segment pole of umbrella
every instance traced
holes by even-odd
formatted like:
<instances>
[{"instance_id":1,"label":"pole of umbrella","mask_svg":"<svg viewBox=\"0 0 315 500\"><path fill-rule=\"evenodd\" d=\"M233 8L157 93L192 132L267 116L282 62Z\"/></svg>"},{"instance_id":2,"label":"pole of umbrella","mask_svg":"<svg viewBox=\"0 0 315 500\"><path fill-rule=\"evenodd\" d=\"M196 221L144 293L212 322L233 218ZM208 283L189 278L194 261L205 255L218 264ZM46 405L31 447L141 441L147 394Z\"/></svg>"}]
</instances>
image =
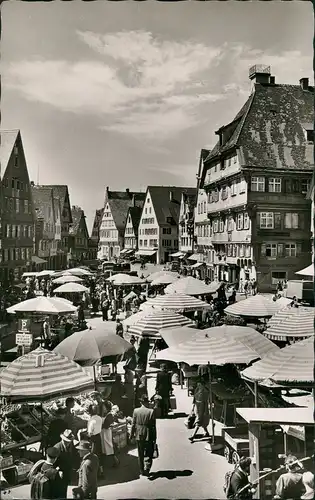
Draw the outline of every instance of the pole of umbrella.
<instances>
[{"instance_id":1,"label":"pole of umbrella","mask_svg":"<svg viewBox=\"0 0 315 500\"><path fill-rule=\"evenodd\" d=\"M94 386L94 390L98 389L97 388L96 385L97 387L96 372L96 368L94 363L93 368L93 372Z\"/></svg>"},{"instance_id":2,"label":"pole of umbrella","mask_svg":"<svg viewBox=\"0 0 315 500\"><path fill-rule=\"evenodd\" d=\"M213 402L212 383L212 378L211 367L210 363L208 363L209 381L209 399L210 407L211 427L211 443L214 444L215 438L215 427L214 423L213 406Z\"/></svg>"},{"instance_id":3,"label":"pole of umbrella","mask_svg":"<svg viewBox=\"0 0 315 500\"><path fill-rule=\"evenodd\" d=\"M254 400L255 408L258 408L258 383L256 380L254 383Z\"/></svg>"}]
</instances>

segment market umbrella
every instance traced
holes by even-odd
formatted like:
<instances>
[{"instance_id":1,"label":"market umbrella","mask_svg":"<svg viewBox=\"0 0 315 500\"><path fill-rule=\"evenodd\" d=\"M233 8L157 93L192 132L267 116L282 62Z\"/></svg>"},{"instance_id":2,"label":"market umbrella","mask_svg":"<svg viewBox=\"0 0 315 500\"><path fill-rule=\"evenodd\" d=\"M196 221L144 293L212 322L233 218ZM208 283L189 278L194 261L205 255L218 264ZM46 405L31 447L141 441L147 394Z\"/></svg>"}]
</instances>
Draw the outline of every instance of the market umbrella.
<instances>
[{"instance_id":1,"label":"market umbrella","mask_svg":"<svg viewBox=\"0 0 315 500\"><path fill-rule=\"evenodd\" d=\"M280 341L295 340L299 340L304 339L314 334L314 308L294 307L290 307L279 311L269 320L267 330L263 333L268 339Z\"/></svg>"},{"instance_id":2,"label":"market umbrella","mask_svg":"<svg viewBox=\"0 0 315 500\"><path fill-rule=\"evenodd\" d=\"M148 316L148 310L143 310L133 314L124 320L123 319L122 323L124 327L129 327L136 324L138 322L142 319Z\"/></svg>"},{"instance_id":3,"label":"market umbrella","mask_svg":"<svg viewBox=\"0 0 315 500\"><path fill-rule=\"evenodd\" d=\"M193 321L179 314L169 311L154 311L148 310L146 315L141 319L134 325L129 328L128 333L137 336L141 337L141 336L145 337L158 338L161 329L167 328L174 327L178 326L193 325Z\"/></svg>"},{"instance_id":4,"label":"market umbrella","mask_svg":"<svg viewBox=\"0 0 315 500\"><path fill-rule=\"evenodd\" d=\"M239 316L252 317L260 318L265 317L269 317L275 314L279 310L284 307L283 304L266 297L262 295L257 294L246 299L235 303L226 307L224 312L227 314Z\"/></svg>"},{"instance_id":5,"label":"market umbrella","mask_svg":"<svg viewBox=\"0 0 315 500\"><path fill-rule=\"evenodd\" d=\"M245 379L258 382L263 385L266 385L270 387L280 385L298 385L302 386L314 384L314 336L307 339L283 348L276 352L269 355L263 359L255 363L241 372L241 376Z\"/></svg>"},{"instance_id":6,"label":"market umbrella","mask_svg":"<svg viewBox=\"0 0 315 500\"><path fill-rule=\"evenodd\" d=\"M179 276L173 276L169 274L164 274L156 278L151 282L151 286L155 286L168 285L172 283L173 283L179 279Z\"/></svg>"},{"instance_id":7,"label":"market umbrella","mask_svg":"<svg viewBox=\"0 0 315 500\"><path fill-rule=\"evenodd\" d=\"M145 282L144 280L135 276L131 276L127 274L119 273L115 275L114 275L107 279L107 281L109 281L113 283L113 284L117 286L124 285L135 285L144 284Z\"/></svg>"},{"instance_id":8,"label":"market umbrella","mask_svg":"<svg viewBox=\"0 0 315 500\"><path fill-rule=\"evenodd\" d=\"M129 301L134 299L134 298L138 297L136 293L132 291L129 293L124 297L123 296L123 301L124 303L129 302Z\"/></svg>"},{"instance_id":9,"label":"market umbrella","mask_svg":"<svg viewBox=\"0 0 315 500\"><path fill-rule=\"evenodd\" d=\"M37 277L45 277L53 275L55 271L51 270L43 270L39 272L38 271Z\"/></svg>"},{"instance_id":10,"label":"market umbrella","mask_svg":"<svg viewBox=\"0 0 315 500\"><path fill-rule=\"evenodd\" d=\"M73 275L75 275L81 277L85 277L85 276L89 277L94 275L89 271L83 268L79 267L77 268L73 268L66 270Z\"/></svg>"},{"instance_id":11,"label":"market umbrella","mask_svg":"<svg viewBox=\"0 0 315 500\"><path fill-rule=\"evenodd\" d=\"M201 310L211 307L207 303L199 299L189 295L178 293L163 295L159 295L154 298L148 300L142 304L141 304L140 308L144 310L150 307L153 307L157 309L164 309L176 311L192 311Z\"/></svg>"},{"instance_id":12,"label":"market umbrella","mask_svg":"<svg viewBox=\"0 0 315 500\"><path fill-rule=\"evenodd\" d=\"M71 304L71 302L65 300L60 298L39 296L39 297L28 299L12 306L7 309L7 313L12 313L21 312L28 313L51 314L74 313L77 311L77 308Z\"/></svg>"},{"instance_id":13,"label":"market umbrella","mask_svg":"<svg viewBox=\"0 0 315 500\"><path fill-rule=\"evenodd\" d=\"M221 326L213 327L203 330L199 330L197 334L198 335L199 331L202 336L205 332L210 337L215 337L222 338L222 341L225 342L226 338L232 338L236 340L239 340L245 344L251 349L257 353L257 357L262 358L271 353L280 351L278 346L277 346L270 340L256 330L252 328L244 326L228 325L223 325Z\"/></svg>"},{"instance_id":14,"label":"market umbrella","mask_svg":"<svg viewBox=\"0 0 315 500\"><path fill-rule=\"evenodd\" d=\"M42 401L52 399L53 397L89 389L94 387L94 381L87 372L76 363L57 353L46 350L41 347L25 355L18 358L0 372L1 392L2 396L18 401Z\"/></svg>"},{"instance_id":15,"label":"market umbrella","mask_svg":"<svg viewBox=\"0 0 315 500\"><path fill-rule=\"evenodd\" d=\"M72 360L85 365L91 366L102 358L105 357L122 355L132 347L130 343L116 334L115 327L115 323L112 322L104 323L99 326L90 328L82 331L76 332L62 341L53 351L67 357Z\"/></svg>"},{"instance_id":16,"label":"market umbrella","mask_svg":"<svg viewBox=\"0 0 315 500\"><path fill-rule=\"evenodd\" d=\"M295 274L304 276L313 277L314 277L314 263L307 267L295 273Z\"/></svg>"},{"instance_id":17,"label":"market umbrella","mask_svg":"<svg viewBox=\"0 0 315 500\"><path fill-rule=\"evenodd\" d=\"M165 289L165 294L170 294L179 293L189 295L201 295L212 294L216 292L219 288L221 284L219 282L210 284L212 285L207 285L202 281L198 279L191 277L184 277L169 285Z\"/></svg>"},{"instance_id":18,"label":"market umbrella","mask_svg":"<svg viewBox=\"0 0 315 500\"><path fill-rule=\"evenodd\" d=\"M190 326L182 326L184 327L170 328L161 330L160 334L163 339L169 347L172 347L189 340L194 337L194 335L199 331L195 328Z\"/></svg>"},{"instance_id":19,"label":"market umbrella","mask_svg":"<svg viewBox=\"0 0 315 500\"><path fill-rule=\"evenodd\" d=\"M151 282L160 277L166 275L171 276L175 278L179 278L179 274L175 272L169 271L163 270L165 271L157 271L149 275L146 279L149 282Z\"/></svg>"},{"instance_id":20,"label":"market umbrella","mask_svg":"<svg viewBox=\"0 0 315 500\"><path fill-rule=\"evenodd\" d=\"M72 276L69 272L69 275L64 275L57 278L52 281L53 284L57 284L74 283L79 283L83 281L83 279L73 275Z\"/></svg>"},{"instance_id":21,"label":"market umbrella","mask_svg":"<svg viewBox=\"0 0 315 500\"><path fill-rule=\"evenodd\" d=\"M79 283L75 283L69 282L71 283L66 283L60 286L54 290L54 293L79 293L88 292L89 290L88 288L84 286Z\"/></svg>"}]
</instances>

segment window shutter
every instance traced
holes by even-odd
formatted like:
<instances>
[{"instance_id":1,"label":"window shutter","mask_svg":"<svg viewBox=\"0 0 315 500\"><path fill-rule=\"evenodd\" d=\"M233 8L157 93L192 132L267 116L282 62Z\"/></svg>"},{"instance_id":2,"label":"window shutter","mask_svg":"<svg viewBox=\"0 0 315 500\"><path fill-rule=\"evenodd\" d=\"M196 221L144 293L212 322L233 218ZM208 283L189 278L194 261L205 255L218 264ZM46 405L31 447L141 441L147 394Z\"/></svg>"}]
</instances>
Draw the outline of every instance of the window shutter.
<instances>
[{"instance_id":1,"label":"window shutter","mask_svg":"<svg viewBox=\"0 0 315 500\"><path fill-rule=\"evenodd\" d=\"M261 254L262 256L266 256L266 244L262 244L261 247Z\"/></svg>"},{"instance_id":2,"label":"window shutter","mask_svg":"<svg viewBox=\"0 0 315 500\"><path fill-rule=\"evenodd\" d=\"M297 243L296 246L296 255L299 256L302 252L302 245L301 243Z\"/></svg>"},{"instance_id":3,"label":"window shutter","mask_svg":"<svg viewBox=\"0 0 315 500\"><path fill-rule=\"evenodd\" d=\"M277 256L279 257L283 257L284 253L284 246L281 242L281 244L278 244L277 247Z\"/></svg>"},{"instance_id":4,"label":"window shutter","mask_svg":"<svg viewBox=\"0 0 315 500\"><path fill-rule=\"evenodd\" d=\"M279 213L275 213L274 216L274 225L275 229L280 229L281 227L281 214Z\"/></svg>"}]
</instances>

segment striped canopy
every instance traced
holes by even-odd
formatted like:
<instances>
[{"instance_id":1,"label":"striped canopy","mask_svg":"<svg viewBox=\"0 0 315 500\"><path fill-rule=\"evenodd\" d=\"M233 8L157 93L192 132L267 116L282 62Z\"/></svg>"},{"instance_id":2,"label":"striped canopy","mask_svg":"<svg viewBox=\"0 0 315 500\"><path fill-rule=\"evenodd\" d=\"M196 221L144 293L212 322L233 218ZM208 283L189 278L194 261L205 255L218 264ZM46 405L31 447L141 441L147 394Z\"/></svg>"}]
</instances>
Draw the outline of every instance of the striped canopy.
<instances>
[{"instance_id":1,"label":"striped canopy","mask_svg":"<svg viewBox=\"0 0 315 500\"><path fill-rule=\"evenodd\" d=\"M160 277L166 275L171 276L175 278L179 278L179 274L175 272L164 270L166 271L158 271L151 274L146 278L148 282L151 282Z\"/></svg>"},{"instance_id":2,"label":"striped canopy","mask_svg":"<svg viewBox=\"0 0 315 500\"><path fill-rule=\"evenodd\" d=\"M263 359L255 363L250 367L246 368L241 374L243 378L254 381L258 381L263 385L271 386L276 385L286 385L290 384L295 385L311 384L314 383L314 336L307 339L286 347L274 353L272 353Z\"/></svg>"},{"instance_id":3,"label":"striped canopy","mask_svg":"<svg viewBox=\"0 0 315 500\"><path fill-rule=\"evenodd\" d=\"M51 314L74 313L77 311L77 308L70 303L70 302L60 298L39 296L39 297L28 299L15 305L8 308L6 312L10 313L23 312L28 313Z\"/></svg>"},{"instance_id":4,"label":"striped canopy","mask_svg":"<svg viewBox=\"0 0 315 500\"><path fill-rule=\"evenodd\" d=\"M141 309L145 310L149 307L153 307L157 309L163 309L175 311L191 311L202 310L210 307L207 303L199 299L192 296L187 295L178 293L173 293L175 294L161 295L154 298L149 299L140 306Z\"/></svg>"},{"instance_id":5,"label":"striped canopy","mask_svg":"<svg viewBox=\"0 0 315 500\"><path fill-rule=\"evenodd\" d=\"M263 333L268 339L282 341L286 341L289 339L301 340L313 335L314 333L314 308L298 307L288 307L279 311L269 320L267 330Z\"/></svg>"},{"instance_id":6,"label":"striped canopy","mask_svg":"<svg viewBox=\"0 0 315 500\"><path fill-rule=\"evenodd\" d=\"M148 309L146 309L133 314L124 320L122 321L123 325L123 326L128 327L132 326L139 322L142 319L148 316L149 312Z\"/></svg>"},{"instance_id":7,"label":"striped canopy","mask_svg":"<svg viewBox=\"0 0 315 500\"><path fill-rule=\"evenodd\" d=\"M104 357L122 355L131 348L131 344L116 334L115 327L115 323L111 322L106 322L96 327L74 333L62 341L53 351L81 364L91 365Z\"/></svg>"},{"instance_id":8,"label":"striped canopy","mask_svg":"<svg viewBox=\"0 0 315 500\"><path fill-rule=\"evenodd\" d=\"M129 275L127 274L119 273L115 275L114 275L107 279L107 281L109 281L118 286L121 285L131 285L144 284L145 282L144 280L138 277Z\"/></svg>"},{"instance_id":9,"label":"striped canopy","mask_svg":"<svg viewBox=\"0 0 315 500\"><path fill-rule=\"evenodd\" d=\"M227 337L239 340L245 344L251 349L257 353L257 357L262 358L271 353L276 351L279 352L279 347L274 344L271 340L269 340L263 335L256 330L252 328L244 326L228 325L221 325L223 326L214 327L203 330L198 330L197 335L206 333L210 337L221 337L224 342Z\"/></svg>"},{"instance_id":10,"label":"striped canopy","mask_svg":"<svg viewBox=\"0 0 315 500\"><path fill-rule=\"evenodd\" d=\"M87 372L76 363L61 355L41 348L39 348L29 353L16 359L0 372L1 390L1 396L7 397L17 400L47 400L60 395L68 394L93 387L93 380Z\"/></svg>"},{"instance_id":11,"label":"striped canopy","mask_svg":"<svg viewBox=\"0 0 315 500\"><path fill-rule=\"evenodd\" d=\"M241 341L233 338L225 337L223 342L222 337L212 337L200 330L191 340L161 351L156 354L156 359L164 360L168 360L176 362L184 362L191 366L194 365L205 365L207 364L222 365L230 363L241 364L247 364L259 357L256 352Z\"/></svg>"},{"instance_id":12,"label":"striped canopy","mask_svg":"<svg viewBox=\"0 0 315 500\"><path fill-rule=\"evenodd\" d=\"M89 290L88 288L84 286L79 283L75 283L71 282L70 283L66 283L60 286L54 290L54 293L79 293L88 292Z\"/></svg>"},{"instance_id":13,"label":"striped canopy","mask_svg":"<svg viewBox=\"0 0 315 500\"><path fill-rule=\"evenodd\" d=\"M170 274L164 274L156 278L151 282L151 286L155 286L166 285L173 283L179 279L179 276L174 276Z\"/></svg>"},{"instance_id":14,"label":"striped canopy","mask_svg":"<svg viewBox=\"0 0 315 500\"><path fill-rule=\"evenodd\" d=\"M141 319L134 325L129 328L128 333L137 336L141 336L155 338L159 337L159 331L165 328L178 327L188 325L194 325L193 321L179 314L169 311L154 311L148 310L145 316Z\"/></svg>"},{"instance_id":15,"label":"striped canopy","mask_svg":"<svg viewBox=\"0 0 315 500\"><path fill-rule=\"evenodd\" d=\"M220 286L220 283L212 283L211 285L207 285L202 281L198 279L191 277L185 277L167 286L165 290L165 294L170 294L179 293L189 295L200 295L211 294L216 292Z\"/></svg>"},{"instance_id":16,"label":"striped canopy","mask_svg":"<svg viewBox=\"0 0 315 500\"><path fill-rule=\"evenodd\" d=\"M177 346L179 344L187 341L193 338L198 331L197 329L189 326L183 326L185 327L163 329L160 333L161 336L168 346L169 347Z\"/></svg>"},{"instance_id":17,"label":"striped canopy","mask_svg":"<svg viewBox=\"0 0 315 500\"><path fill-rule=\"evenodd\" d=\"M70 275L66 275L60 276L60 277L53 280L53 284L59 284L61 285L67 283L79 283L83 281L83 279L73 275L69 274Z\"/></svg>"},{"instance_id":18,"label":"striped canopy","mask_svg":"<svg viewBox=\"0 0 315 500\"><path fill-rule=\"evenodd\" d=\"M270 298L257 294L246 299L235 303L226 307L224 313L238 316L253 317L260 318L265 317L269 317L275 314L279 310L283 307L283 303L278 303L278 301L274 301Z\"/></svg>"}]
</instances>

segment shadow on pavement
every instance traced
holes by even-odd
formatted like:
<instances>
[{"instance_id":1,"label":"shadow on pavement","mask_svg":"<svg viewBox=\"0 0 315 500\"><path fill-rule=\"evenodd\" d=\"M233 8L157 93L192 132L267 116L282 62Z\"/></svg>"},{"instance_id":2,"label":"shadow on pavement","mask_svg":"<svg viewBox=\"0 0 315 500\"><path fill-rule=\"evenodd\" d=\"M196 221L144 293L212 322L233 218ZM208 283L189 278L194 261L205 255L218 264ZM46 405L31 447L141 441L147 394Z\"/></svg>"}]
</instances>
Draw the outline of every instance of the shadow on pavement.
<instances>
[{"instance_id":1,"label":"shadow on pavement","mask_svg":"<svg viewBox=\"0 0 315 500\"><path fill-rule=\"evenodd\" d=\"M135 480L139 478L139 471L138 458L129 454L123 455L119 455L120 464L116 467L109 467L105 469L104 479L99 482L99 487L102 486L123 483L129 482Z\"/></svg>"},{"instance_id":2,"label":"shadow on pavement","mask_svg":"<svg viewBox=\"0 0 315 500\"><path fill-rule=\"evenodd\" d=\"M185 418L189 415L187 413L183 412L176 412L178 413L169 414L167 418L167 419L171 420L172 419Z\"/></svg>"},{"instance_id":3,"label":"shadow on pavement","mask_svg":"<svg viewBox=\"0 0 315 500\"><path fill-rule=\"evenodd\" d=\"M174 478L181 477L187 477L192 475L194 471L190 470L161 470L163 471L159 471L151 473L149 478L147 478L151 481L153 481L159 478L165 478L169 480L176 479Z\"/></svg>"}]
</instances>

